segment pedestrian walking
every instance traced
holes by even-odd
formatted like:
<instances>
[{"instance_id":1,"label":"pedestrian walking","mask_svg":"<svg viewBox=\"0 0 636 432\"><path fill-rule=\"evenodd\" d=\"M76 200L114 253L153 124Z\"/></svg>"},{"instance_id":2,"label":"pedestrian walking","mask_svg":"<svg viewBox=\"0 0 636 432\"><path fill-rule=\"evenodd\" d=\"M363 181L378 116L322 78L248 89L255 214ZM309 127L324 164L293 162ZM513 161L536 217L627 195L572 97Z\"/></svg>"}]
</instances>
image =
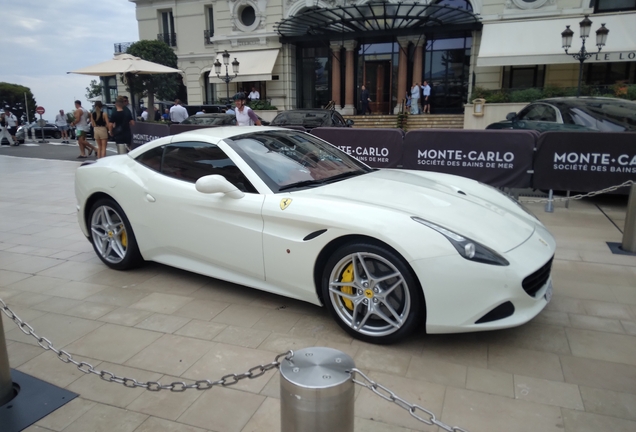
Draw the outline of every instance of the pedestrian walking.
<instances>
[{"instance_id":1,"label":"pedestrian walking","mask_svg":"<svg viewBox=\"0 0 636 432\"><path fill-rule=\"evenodd\" d=\"M108 127L111 135L116 144L125 144L128 146L132 140L131 125L132 127L135 123L129 110L125 108L125 102L123 97L118 97L115 104L116 110L109 119Z\"/></svg>"},{"instance_id":2,"label":"pedestrian walking","mask_svg":"<svg viewBox=\"0 0 636 432\"><path fill-rule=\"evenodd\" d=\"M17 132L18 120L16 116L11 112L9 106L5 106L4 111L4 116L7 132L11 136L12 142L10 141L11 145L17 145L16 132Z\"/></svg>"},{"instance_id":3,"label":"pedestrian walking","mask_svg":"<svg viewBox=\"0 0 636 432\"><path fill-rule=\"evenodd\" d=\"M64 110L60 109L58 114L56 115L55 122L56 125L61 132L62 143L69 143L68 132L69 128L67 119Z\"/></svg>"},{"instance_id":4,"label":"pedestrian walking","mask_svg":"<svg viewBox=\"0 0 636 432\"><path fill-rule=\"evenodd\" d=\"M361 114L366 116L367 112L371 113L369 106L369 102L371 102L370 96L369 92L364 85L362 86L361 87L361 101L360 99L361 107Z\"/></svg>"},{"instance_id":5,"label":"pedestrian walking","mask_svg":"<svg viewBox=\"0 0 636 432\"><path fill-rule=\"evenodd\" d=\"M423 95L422 102L422 109L424 114L430 114L430 103L431 89L426 80L423 82L422 91Z\"/></svg>"},{"instance_id":6,"label":"pedestrian walking","mask_svg":"<svg viewBox=\"0 0 636 432\"><path fill-rule=\"evenodd\" d=\"M81 101L77 100L76 99L75 104L76 109L74 113L74 120L72 124L76 129L77 142L80 148L80 154L77 158L87 158L86 150L88 147L88 156L92 155L93 151L97 152L96 147L89 143L86 138L87 134L89 113L81 105Z\"/></svg>"},{"instance_id":7,"label":"pedestrian walking","mask_svg":"<svg viewBox=\"0 0 636 432\"><path fill-rule=\"evenodd\" d=\"M173 123L180 124L188 117L188 113L186 109L181 105L181 101L176 98L175 103L170 109L170 118Z\"/></svg>"},{"instance_id":8,"label":"pedestrian walking","mask_svg":"<svg viewBox=\"0 0 636 432\"><path fill-rule=\"evenodd\" d=\"M102 111L103 105L101 101L97 101L95 104L95 111L91 113L90 120L93 127L93 135L97 144L97 149L96 156L98 159L106 156L106 152L108 137L108 126L109 120L106 112Z\"/></svg>"},{"instance_id":9,"label":"pedestrian walking","mask_svg":"<svg viewBox=\"0 0 636 432\"><path fill-rule=\"evenodd\" d=\"M3 138L6 139L10 146L16 144L13 140L8 130L7 129L6 124L5 114L4 112L0 112L0 145L2 145Z\"/></svg>"},{"instance_id":10,"label":"pedestrian walking","mask_svg":"<svg viewBox=\"0 0 636 432\"><path fill-rule=\"evenodd\" d=\"M416 81L412 86L411 91L411 114L419 114L419 107L420 91L421 93L420 87Z\"/></svg>"},{"instance_id":11,"label":"pedestrian walking","mask_svg":"<svg viewBox=\"0 0 636 432\"><path fill-rule=\"evenodd\" d=\"M144 122L148 120L148 112L147 108L143 108L141 115L141 121L145 121Z\"/></svg>"},{"instance_id":12,"label":"pedestrian walking","mask_svg":"<svg viewBox=\"0 0 636 432\"><path fill-rule=\"evenodd\" d=\"M245 105L246 97L245 93L241 92L235 94L233 98L235 102L236 107L235 114L238 126L255 126L253 125L261 126L261 123L257 116L252 109Z\"/></svg>"}]
</instances>

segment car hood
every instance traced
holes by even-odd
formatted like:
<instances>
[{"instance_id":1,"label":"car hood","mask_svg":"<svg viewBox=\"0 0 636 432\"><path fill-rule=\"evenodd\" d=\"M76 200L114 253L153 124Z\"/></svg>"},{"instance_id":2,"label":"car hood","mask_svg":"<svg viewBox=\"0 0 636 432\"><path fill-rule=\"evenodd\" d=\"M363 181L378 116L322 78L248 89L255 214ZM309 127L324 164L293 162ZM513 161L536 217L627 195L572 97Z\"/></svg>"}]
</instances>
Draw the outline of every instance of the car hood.
<instances>
[{"instance_id":1,"label":"car hood","mask_svg":"<svg viewBox=\"0 0 636 432\"><path fill-rule=\"evenodd\" d=\"M489 247L501 253L509 251L527 240L532 234L538 221L498 191L490 187L466 178L444 174L405 170L378 170L371 173L315 188L303 190L297 193L335 200L343 200L350 204L357 203L362 207L373 206L387 208L412 216L416 216L437 224Z\"/></svg>"}]
</instances>

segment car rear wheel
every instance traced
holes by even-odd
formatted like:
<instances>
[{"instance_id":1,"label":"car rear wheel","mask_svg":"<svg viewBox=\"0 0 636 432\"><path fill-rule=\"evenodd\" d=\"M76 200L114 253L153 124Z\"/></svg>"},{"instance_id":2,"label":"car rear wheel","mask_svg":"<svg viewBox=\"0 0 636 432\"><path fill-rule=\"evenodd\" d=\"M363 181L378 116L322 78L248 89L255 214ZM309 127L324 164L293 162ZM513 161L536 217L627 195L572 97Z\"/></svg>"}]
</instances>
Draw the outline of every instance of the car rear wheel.
<instances>
[{"instance_id":1,"label":"car rear wheel","mask_svg":"<svg viewBox=\"0 0 636 432\"><path fill-rule=\"evenodd\" d=\"M424 301L421 289L410 269L401 257L387 248L373 244L356 242L345 245L336 251L328 261L323 271L322 286L323 299L329 310L343 329L354 337L368 342L384 344L397 342L412 332L424 317Z\"/></svg>"},{"instance_id":2,"label":"car rear wheel","mask_svg":"<svg viewBox=\"0 0 636 432\"><path fill-rule=\"evenodd\" d=\"M62 135L61 136L61 132L57 131L59 132L55 132L53 136L55 140L56 139L60 139Z\"/></svg>"},{"instance_id":3,"label":"car rear wheel","mask_svg":"<svg viewBox=\"0 0 636 432\"><path fill-rule=\"evenodd\" d=\"M108 266L114 269L123 270L139 266L143 261L133 231L125 214L119 205L112 199L101 199L94 204L90 211L89 220L91 240L95 251L100 259Z\"/></svg>"}]
</instances>

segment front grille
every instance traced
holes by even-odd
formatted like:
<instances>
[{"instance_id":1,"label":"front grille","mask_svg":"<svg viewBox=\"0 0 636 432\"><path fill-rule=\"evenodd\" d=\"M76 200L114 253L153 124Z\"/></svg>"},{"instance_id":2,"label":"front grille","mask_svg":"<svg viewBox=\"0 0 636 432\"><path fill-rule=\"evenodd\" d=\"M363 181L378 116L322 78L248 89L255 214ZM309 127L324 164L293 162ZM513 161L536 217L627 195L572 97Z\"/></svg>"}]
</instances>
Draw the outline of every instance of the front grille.
<instances>
[{"instance_id":1,"label":"front grille","mask_svg":"<svg viewBox=\"0 0 636 432\"><path fill-rule=\"evenodd\" d=\"M548 280L550 276L551 268L554 256L546 264L523 280L522 285L523 288L526 293L531 296L534 297L539 290L543 287Z\"/></svg>"}]
</instances>

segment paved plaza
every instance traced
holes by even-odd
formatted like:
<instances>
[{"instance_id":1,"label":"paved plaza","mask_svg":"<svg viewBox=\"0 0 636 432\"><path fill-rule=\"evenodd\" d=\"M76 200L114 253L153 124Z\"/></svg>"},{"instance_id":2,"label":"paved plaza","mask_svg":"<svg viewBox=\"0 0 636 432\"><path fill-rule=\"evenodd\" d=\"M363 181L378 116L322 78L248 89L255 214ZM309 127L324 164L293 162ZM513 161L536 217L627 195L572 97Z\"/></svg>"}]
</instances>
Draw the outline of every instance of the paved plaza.
<instances>
[{"instance_id":1,"label":"paved plaza","mask_svg":"<svg viewBox=\"0 0 636 432\"><path fill-rule=\"evenodd\" d=\"M110 271L96 256L77 225L73 181L78 162L18 158L0 155L0 297L41 336L97 368L140 380L168 382L204 379L216 380L226 374L243 372L255 365L271 362L278 353L310 346L329 346L351 354L359 368L406 400L432 410L445 423L461 426L471 432L636 432L636 256L612 255L605 242L621 242L627 199L602 198L573 202L567 210L559 203L553 214L543 213L543 204L528 205L557 238L558 247L553 271L554 297L544 312L528 324L511 330L457 335L416 335L395 346L377 346L353 340L319 307L152 263L131 272ZM280 430L278 371L225 388L177 393L126 388L83 373L46 352L3 316L11 367L81 395L26 430L33 431L203 432L264 432ZM439 430L416 421L405 411L358 386L355 405L355 432L398 432Z\"/></svg>"}]
</instances>

